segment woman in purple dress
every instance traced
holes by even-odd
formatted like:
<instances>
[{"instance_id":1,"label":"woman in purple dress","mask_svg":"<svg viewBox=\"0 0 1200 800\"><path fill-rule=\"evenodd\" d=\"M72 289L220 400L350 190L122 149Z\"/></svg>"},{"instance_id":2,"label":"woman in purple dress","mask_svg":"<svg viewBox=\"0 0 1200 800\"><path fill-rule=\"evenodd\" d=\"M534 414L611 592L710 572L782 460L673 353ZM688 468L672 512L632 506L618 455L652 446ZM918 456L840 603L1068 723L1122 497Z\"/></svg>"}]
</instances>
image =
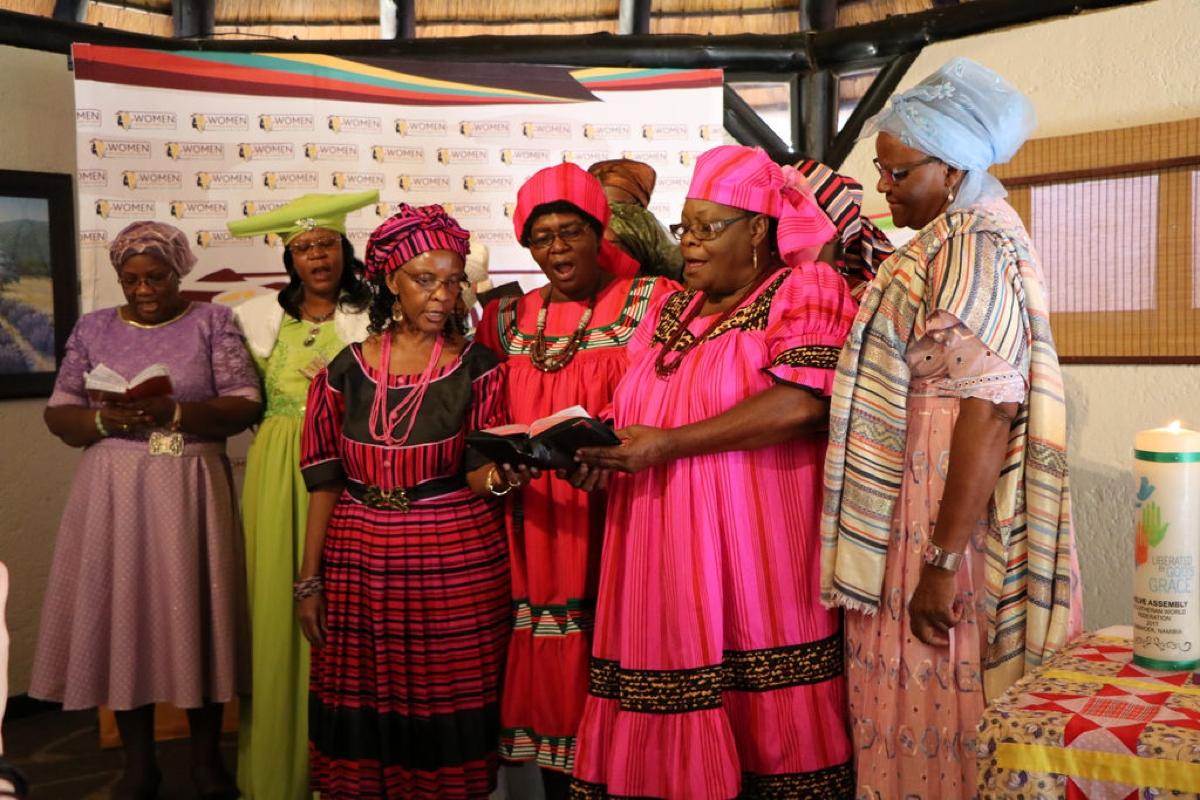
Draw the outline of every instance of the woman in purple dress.
<instances>
[{"instance_id":1,"label":"woman in purple dress","mask_svg":"<svg viewBox=\"0 0 1200 800\"><path fill-rule=\"evenodd\" d=\"M183 231L159 222L134 222L114 238L109 253L127 302L124 306L94 311L82 317L74 328L44 417L49 430L70 446L85 447L62 518L44 606L30 694L76 710L108 704L115 712L126 755L126 772L113 791L114 798L154 798L161 780L152 741L154 703L169 703L187 710L193 738L193 782L202 798L237 797L236 789L218 750L222 709L245 685L244 580L240 528L225 439L247 428L261 413L259 381L229 308L187 301L180 295L180 280L196 262ZM155 363L167 367L172 393L134 400L94 401L85 387L86 375L103 365L129 380Z\"/></svg>"}]
</instances>

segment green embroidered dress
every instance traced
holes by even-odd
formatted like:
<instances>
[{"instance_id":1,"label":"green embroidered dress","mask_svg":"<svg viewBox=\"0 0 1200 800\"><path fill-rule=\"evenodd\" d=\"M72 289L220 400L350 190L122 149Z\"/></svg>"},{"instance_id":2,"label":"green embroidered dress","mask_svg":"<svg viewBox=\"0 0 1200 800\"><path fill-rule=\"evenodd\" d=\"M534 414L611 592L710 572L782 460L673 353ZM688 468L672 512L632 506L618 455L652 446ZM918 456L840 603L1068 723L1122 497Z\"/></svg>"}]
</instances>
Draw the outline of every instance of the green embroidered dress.
<instances>
[{"instance_id":1,"label":"green embroidered dress","mask_svg":"<svg viewBox=\"0 0 1200 800\"><path fill-rule=\"evenodd\" d=\"M332 320L320 324L301 322L285 315L269 358L253 357L263 379L266 405L263 421L248 452L243 501L247 580L251 620L252 689L249 701L242 706L238 751L238 783L244 797L253 800L292 800L311 797L308 787L308 697L309 647L299 629L291 590L303 554L308 494L299 469L300 441L307 393L312 376L344 348ZM308 347L303 344L315 328L320 332Z\"/></svg>"}]
</instances>

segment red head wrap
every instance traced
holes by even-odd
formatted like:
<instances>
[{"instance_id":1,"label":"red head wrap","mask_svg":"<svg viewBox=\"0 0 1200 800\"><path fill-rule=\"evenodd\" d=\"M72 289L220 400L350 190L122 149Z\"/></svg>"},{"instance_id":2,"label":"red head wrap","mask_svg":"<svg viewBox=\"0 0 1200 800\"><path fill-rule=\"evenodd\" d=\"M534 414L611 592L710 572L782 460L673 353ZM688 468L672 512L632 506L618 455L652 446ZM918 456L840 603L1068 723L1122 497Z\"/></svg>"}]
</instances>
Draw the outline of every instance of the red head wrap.
<instances>
[{"instance_id":1,"label":"red head wrap","mask_svg":"<svg viewBox=\"0 0 1200 800\"><path fill-rule=\"evenodd\" d=\"M371 235L367 243L364 261L366 278L389 274L420 254L434 250L448 250L459 254L465 259L470 250L469 233L438 204L417 207L402 203L396 213L383 222Z\"/></svg>"}]
</instances>

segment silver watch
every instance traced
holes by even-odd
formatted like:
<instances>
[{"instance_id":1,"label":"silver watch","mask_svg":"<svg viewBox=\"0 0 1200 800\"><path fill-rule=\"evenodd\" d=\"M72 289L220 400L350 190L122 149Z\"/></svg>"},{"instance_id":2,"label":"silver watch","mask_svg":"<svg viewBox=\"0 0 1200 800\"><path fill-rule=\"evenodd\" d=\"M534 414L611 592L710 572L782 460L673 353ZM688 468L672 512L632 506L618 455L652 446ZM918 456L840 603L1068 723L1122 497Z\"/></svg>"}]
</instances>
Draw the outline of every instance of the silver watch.
<instances>
[{"instance_id":1,"label":"silver watch","mask_svg":"<svg viewBox=\"0 0 1200 800\"><path fill-rule=\"evenodd\" d=\"M957 572L964 558L964 554L948 551L931 541L926 544L924 552L924 563L951 572Z\"/></svg>"}]
</instances>

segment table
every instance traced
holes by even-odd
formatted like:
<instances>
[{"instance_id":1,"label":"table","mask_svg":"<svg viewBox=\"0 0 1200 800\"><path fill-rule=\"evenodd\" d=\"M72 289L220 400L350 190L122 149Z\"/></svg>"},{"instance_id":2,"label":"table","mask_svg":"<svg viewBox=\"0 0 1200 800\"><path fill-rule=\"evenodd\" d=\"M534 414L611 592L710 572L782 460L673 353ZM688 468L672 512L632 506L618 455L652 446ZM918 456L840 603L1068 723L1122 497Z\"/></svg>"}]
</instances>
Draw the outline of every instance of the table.
<instances>
[{"instance_id":1,"label":"table","mask_svg":"<svg viewBox=\"0 0 1200 800\"><path fill-rule=\"evenodd\" d=\"M981 800L1035 800L1059 798L1066 800L1146 800L1200 795L1200 673L1154 671L1131 664L1131 627L1120 626L1086 634L1015 684L988 708L981 722L978 743Z\"/></svg>"}]
</instances>

